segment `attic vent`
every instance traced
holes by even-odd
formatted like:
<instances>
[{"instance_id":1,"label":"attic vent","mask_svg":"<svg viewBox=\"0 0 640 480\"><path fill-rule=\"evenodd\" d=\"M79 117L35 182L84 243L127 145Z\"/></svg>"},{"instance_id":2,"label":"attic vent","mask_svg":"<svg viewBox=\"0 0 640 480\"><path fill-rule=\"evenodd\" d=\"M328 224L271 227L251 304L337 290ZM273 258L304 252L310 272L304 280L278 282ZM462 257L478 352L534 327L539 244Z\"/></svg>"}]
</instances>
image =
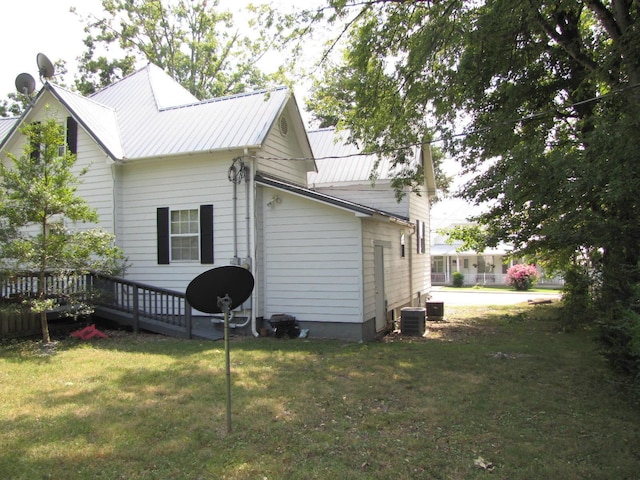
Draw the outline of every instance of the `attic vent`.
<instances>
[{"instance_id":1,"label":"attic vent","mask_svg":"<svg viewBox=\"0 0 640 480\"><path fill-rule=\"evenodd\" d=\"M279 120L279 129L282 136L286 136L288 132L288 124L286 119L283 115Z\"/></svg>"}]
</instances>

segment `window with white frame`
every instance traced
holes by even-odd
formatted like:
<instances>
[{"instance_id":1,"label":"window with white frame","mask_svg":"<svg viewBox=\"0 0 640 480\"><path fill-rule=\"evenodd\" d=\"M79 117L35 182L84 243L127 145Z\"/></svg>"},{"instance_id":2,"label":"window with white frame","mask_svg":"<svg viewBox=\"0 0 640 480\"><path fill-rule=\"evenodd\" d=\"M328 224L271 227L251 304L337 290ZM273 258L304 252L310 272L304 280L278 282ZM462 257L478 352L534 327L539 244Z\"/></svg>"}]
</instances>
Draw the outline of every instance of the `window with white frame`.
<instances>
[{"instance_id":1,"label":"window with white frame","mask_svg":"<svg viewBox=\"0 0 640 480\"><path fill-rule=\"evenodd\" d=\"M203 264L213 264L213 205L200 205L199 208L171 210L167 207L157 208L157 244L158 264L168 264L174 262L193 262L198 261Z\"/></svg>"},{"instance_id":2,"label":"window with white frame","mask_svg":"<svg viewBox=\"0 0 640 480\"><path fill-rule=\"evenodd\" d=\"M170 234L171 256L171 261L199 261L199 217L197 208L187 210L175 210L170 212Z\"/></svg>"}]
</instances>

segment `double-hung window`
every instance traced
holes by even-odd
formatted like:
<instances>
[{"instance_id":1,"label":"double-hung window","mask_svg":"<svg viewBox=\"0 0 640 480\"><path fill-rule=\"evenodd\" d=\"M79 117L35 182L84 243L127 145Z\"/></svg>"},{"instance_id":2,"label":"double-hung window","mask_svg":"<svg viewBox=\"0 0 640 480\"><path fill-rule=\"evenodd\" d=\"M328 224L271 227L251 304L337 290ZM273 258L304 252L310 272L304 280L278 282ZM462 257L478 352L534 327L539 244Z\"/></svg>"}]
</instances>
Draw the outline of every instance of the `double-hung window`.
<instances>
[{"instance_id":1,"label":"double-hung window","mask_svg":"<svg viewBox=\"0 0 640 480\"><path fill-rule=\"evenodd\" d=\"M174 262L199 262L203 264L213 264L213 205L200 205L200 208L171 210L167 207L157 208L157 258L158 264L168 264Z\"/></svg>"},{"instance_id":2,"label":"double-hung window","mask_svg":"<svg viewBox=\"0 0 640 480\"><path fill-rule=\"evenodd\" d=\"M199 261L199 217L197 208L187 210L175 210L170 212L170 239L171 261Z\"/></svg>"}]
</instances>

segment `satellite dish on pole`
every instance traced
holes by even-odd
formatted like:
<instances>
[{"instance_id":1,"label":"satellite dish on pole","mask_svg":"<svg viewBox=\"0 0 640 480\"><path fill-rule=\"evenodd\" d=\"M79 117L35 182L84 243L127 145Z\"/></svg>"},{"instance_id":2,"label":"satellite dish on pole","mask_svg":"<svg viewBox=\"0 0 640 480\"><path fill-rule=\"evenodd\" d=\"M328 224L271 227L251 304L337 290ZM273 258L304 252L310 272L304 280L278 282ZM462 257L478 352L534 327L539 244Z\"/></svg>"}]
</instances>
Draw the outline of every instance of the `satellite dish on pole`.
<instances>
[{"instance_id":1,"label":"satellite dish on pole","mask_svg":"<svg viewBox=\"0 0 640 480\"><path fill-rule=\"evenodd\" d=\"M186 290L186 298L190 305L200 311L213 314L218 313L224 313L224 337L226 364L226 380L227 402L226 409L227 415L227 433L231 432L231 394L229 336L229 316L230 310L237 308L249 298L253 290L255 281L251 272L243 267L229 265L211 269L199 275L190 282Z\"/></svg>"},{"instance_id":2,"label":"satellite dish on pole","mask_svg":"<svg viewBox=\"0 0 640 480\"><path fill-rule=\"evenodd\" d=\"M52 78L55 74L55 69L53 64L46 55L42 53L37 53L37 64L39 72L41 79Z\"/></svg>"},{"instance_id":3,"label":"satellite dish on pole","mask_svg":"<svg viewBox=\"0 0 640 480\"><path fill-rule=\"evenodd\" d=\"M238 307L247 300L253 291L254 279L250 271L242 267L229 265L211 269L199 275L190 282L186 290L186 296L191 306L203 312L213 314L224 313L224 307L219 300L228 295L231 301L227 308L232 310Z\"/></svg>"},{"instance_id":4,"label":"satellite dish on pole","mask_svg":"<svg viewBox=\"0 0 640 480\"><path fill-rule=\"evenodd\" d=\"M35 80L30 74L26 73L21 73L16 77L15 82L16 89L21 93L28 96L35 90Z\"/></svg>"}]
</instances>

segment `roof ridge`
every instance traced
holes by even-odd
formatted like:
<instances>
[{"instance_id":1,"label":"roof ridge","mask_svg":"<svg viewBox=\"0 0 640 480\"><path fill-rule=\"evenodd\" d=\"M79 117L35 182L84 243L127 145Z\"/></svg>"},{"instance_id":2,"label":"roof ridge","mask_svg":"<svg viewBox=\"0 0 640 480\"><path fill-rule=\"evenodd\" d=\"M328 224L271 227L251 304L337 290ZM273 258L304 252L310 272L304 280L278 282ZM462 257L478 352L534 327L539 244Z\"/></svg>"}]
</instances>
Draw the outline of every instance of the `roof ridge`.
<instances>
[{"instance_id":1,"label":"roof ridge","mask_svg":"<svg viewBox=\"0 0 640 480\"><path fill-rule=\"evenodd\" d=\"M86 98L90 98L111 88L125 80L133 76L138 74L144 70L148 70L148 69L152 62L148 62L145 66L138 69L113 82L94 92Z\"/></svg>"},{"instance_id":2,"label":"roof ridge","mask_svg":"<svg viewBox=\"0 0 640 480\"><path fill-rule=\"evenodd\" d=\"M197 102L167 107L158 110L160 111L167 111L189 107L193 107L203 105L228 101L235 100L240 98L267 94L285 90L291 90L286 86L277 86L279 87L267 88L254 91L242 92L236 94L232 94L220 97L214 97L210 99L202 100Z\"/></svg>"}]
</instances>

